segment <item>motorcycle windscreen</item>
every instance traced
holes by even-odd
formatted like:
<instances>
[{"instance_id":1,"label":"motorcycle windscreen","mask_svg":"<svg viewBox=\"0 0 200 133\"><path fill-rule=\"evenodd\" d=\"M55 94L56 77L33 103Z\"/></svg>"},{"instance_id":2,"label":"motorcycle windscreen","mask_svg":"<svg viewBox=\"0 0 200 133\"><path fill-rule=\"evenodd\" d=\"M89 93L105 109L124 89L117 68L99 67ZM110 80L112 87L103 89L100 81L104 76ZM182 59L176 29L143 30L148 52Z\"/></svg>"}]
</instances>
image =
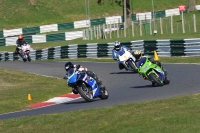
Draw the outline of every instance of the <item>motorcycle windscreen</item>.
<instances>
[{"instance_id":1,"label":"motorcycle windscreen","mask_svg":"<svg viewBox=\"0 0 200 133\"><path fill-rule=\"evenodd\" d=\"M68 83L75 83L77 80L77 75L74 68L72 68L68 70Z\"/></svg>"},{"instance_id":2,"label":"motorcycle windscreen","mask_svg":"<svg viewBox=\"0 0 200 133\"><path fill-rule=\"evenodd\" d=\"M117 54L121 56L125 53L124 49L122 47L118 52L117 50Z\"/></svg>"},{"instance_id":3,"label":"motorcycle windscreen","mask_svg":"<svg viewBox=\"0 0 200 133\"><path fill-rule=\"evenodd\" d=\"M138 68L143 66L144 65L146 61L146 57L142 57L136 64Z\"/></svg>"}]
</instances>

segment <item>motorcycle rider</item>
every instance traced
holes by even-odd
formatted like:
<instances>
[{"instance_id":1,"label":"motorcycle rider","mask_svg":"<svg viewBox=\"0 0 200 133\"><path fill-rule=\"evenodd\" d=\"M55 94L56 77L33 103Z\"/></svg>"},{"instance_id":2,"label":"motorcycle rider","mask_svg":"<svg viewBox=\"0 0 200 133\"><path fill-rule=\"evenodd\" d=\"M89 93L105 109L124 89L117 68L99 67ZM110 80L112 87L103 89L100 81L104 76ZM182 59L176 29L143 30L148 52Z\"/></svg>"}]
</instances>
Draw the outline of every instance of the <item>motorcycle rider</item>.
<instances>
[{"instance_id":1,"label":"motorcycle rider","mask_svg":"<svg viewBox=\"0 0 200 133\"><path fill-rule=\"evenodd\" d=\"M143 51L137 50L132 53L133 55L136 59L136 64L142 57L146 57L145 56L142 52ZM161 67L161 68L164 72L165 76L167 75L167 71L162 67L164 66L162 66L160 61L156 61L152 58L148 56L149 61L155 64L156 64ZM145 78L147 77L143 76L144 79L147 79ZM153 86L155 83L152 83Z\"/></svg>"},{"instance_id":2,"label":"motorcycle rider","mask_svg":"<svg viewBox=\"0 0 200 133\"><path fill-rule=\"evenodd\" d=\"M65 63L65 65L66 74L63 78L63 79L67 79L68 70L71 68L76 68L76 70L78 70L80 72L87 72L85 73L91 77L96 80L97 84L100 86L102 85L102 82L97 76L94 72L90 71L87 70L87 68L80 65L75 65L71 63L73 62L69 62ZM73 87L72 90L75 94L78 94Z\"/></svg>"},{"instance_id":3,"label":"motorcycle rider","mask_svg":"<svg viewBox=\"0 0 200 133\"><path fill-rule=\"evenodd\" d=\"M112 51L112 56L114 60L118 60L118 52L123 51L121 50L129 51L133 49L129 48L125 47L127 46L121 45L119 41L115 41L114 43L114 47ZM122 63L118 61L119 68L120 70L124 68L127 70Z\"/></svg>"},{"instance_id":4,"label":"motorcycle rider","mask_svg":"<svg viewBox=\"0 0 200 133\"><path fill-rule=\"evenodd\" d=\"M20 50L19 47L20 49L22 45L27 44L29 43L27 42L26 41L23 37L22 35L18 35L18 38L16 42L16 46L15 53L17 53L21 56L19 57L22 57L21 53L18 51Z\"/></svg>"}]
</instances>

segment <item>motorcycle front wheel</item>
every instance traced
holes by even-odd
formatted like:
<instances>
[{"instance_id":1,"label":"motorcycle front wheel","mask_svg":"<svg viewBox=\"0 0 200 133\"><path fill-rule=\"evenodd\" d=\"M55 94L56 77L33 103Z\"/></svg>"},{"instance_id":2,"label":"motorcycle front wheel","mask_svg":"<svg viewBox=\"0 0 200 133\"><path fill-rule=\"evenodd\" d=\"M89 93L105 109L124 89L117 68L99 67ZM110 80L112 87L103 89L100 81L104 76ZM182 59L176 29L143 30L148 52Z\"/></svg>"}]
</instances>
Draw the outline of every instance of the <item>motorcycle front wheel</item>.
<instances>
[{"instance_id":1,"label":"motorcycle front wheel","mask_svg":"<svg viewBox=\"0 0 200 133\"><path fill-rule=\"evenodd\" d=\"M138 72L135 65L134 66L133 62L127 62L130 67L132 68L134 72Z\"/></svg>"},{"instance_id":2,"label":"motorcycle front wheel","mask_svg":"<svg viewBox=\"0 0 200 133\"><path fill-rule=\"evenodd\" d=\"M93 93L91 89L92 88L87 87L84 82L83 84L82 82L81 86L78 87L78 91L82 98L84 98L86 101L91 102L93 101Z\"/></svg>"},{"instance_id":3,"label":"motorcycle front wheel","mask_svg":"<svg viewBox=\"0 0 200 133\"><path fill-rule=\"evenodd\" d=\"M154 81L152 82L154 82L159 86L163 86L164 84L162 81L161 77L156 75L155 73L151 73L149 76L150 79ZM159 75L159 74L158 73L158 75Z\"/></svg>"}]
</instances>

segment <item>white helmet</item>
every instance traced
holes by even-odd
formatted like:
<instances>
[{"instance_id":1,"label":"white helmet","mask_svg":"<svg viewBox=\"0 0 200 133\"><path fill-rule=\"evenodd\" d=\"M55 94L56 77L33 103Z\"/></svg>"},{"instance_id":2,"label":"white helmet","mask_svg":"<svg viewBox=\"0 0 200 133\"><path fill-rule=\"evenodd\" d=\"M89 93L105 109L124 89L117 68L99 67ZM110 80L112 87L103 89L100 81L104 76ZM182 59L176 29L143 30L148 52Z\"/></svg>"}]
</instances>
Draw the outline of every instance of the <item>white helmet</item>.
<instances>
[{"instance_id":1,"label":"white helmet","mask_svg":"<svg viewBox=\"0 0 200 133\"><path fill-rule=\"evenodd\" d=\"M114 49L117 51L119 51L121 48L120 42L119 41L115 41L114 44Z\"/></svg>"}]
</instances>

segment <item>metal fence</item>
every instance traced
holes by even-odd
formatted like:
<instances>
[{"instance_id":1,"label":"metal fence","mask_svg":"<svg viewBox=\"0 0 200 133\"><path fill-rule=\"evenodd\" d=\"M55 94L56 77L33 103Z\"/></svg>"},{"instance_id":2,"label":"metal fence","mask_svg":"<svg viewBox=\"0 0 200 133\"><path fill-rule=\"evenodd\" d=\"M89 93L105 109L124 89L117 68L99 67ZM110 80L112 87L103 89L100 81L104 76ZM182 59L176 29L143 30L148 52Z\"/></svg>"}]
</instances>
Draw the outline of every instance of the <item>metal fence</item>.
<instances>
[{"instance_id":1,"label":"metal fence","mask_svg":"<svg viewBox=\"0 0 200 133\"><path fill-rule=\"evenodd\" d=\"M158 56L164 57L179 56L200 56L200 38L193 38L195 39L174 40L152 40L150 41L146 40L142 40L127 42L122 42L121 44L132 48L133 52L135 50L140 50L144 52L142 53L152 56L155 49L157 52ZM71 45L61 46L50 48L39 50L32 50L30 53L32 60L46 60L53 59L74 58L92 58L107 57L111 57L112 55L113 43L100 44L94 43L93 44L89 44L77 45L78 44ZM0 61L8 61L21 60L21 59L16 53L10 52L1 52L0 55Z\"/></svg>"}]
</instances>

